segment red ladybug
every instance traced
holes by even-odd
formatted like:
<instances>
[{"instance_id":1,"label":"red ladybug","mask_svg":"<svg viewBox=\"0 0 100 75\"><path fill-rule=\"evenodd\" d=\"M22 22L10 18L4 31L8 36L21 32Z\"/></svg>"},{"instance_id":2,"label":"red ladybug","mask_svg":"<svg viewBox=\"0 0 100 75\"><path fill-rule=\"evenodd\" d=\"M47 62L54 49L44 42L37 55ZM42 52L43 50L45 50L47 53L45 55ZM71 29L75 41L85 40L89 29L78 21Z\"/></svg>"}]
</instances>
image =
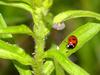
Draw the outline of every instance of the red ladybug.
<instances>
[{"instance_id":1,"label":"red ladybug","mask_svg":"<svg viewBox=\"0 0 100 75\"><path fill-rule=\"evenodd\" d=\"M68 49L72 49L75 48L76 44L77 45L78 40L76 36L72 35L73 36L69 36L68 41L67 49L68 47Z\"/></svg>"}]
</instances>

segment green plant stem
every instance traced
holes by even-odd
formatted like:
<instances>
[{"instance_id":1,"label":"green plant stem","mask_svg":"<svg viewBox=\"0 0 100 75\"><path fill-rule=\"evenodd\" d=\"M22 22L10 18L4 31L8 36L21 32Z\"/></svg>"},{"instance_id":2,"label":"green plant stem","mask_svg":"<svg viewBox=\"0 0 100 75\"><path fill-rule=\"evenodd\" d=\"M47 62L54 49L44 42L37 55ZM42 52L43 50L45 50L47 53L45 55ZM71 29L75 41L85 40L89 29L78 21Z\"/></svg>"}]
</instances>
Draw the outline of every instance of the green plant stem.
<instances>
[{"instance_id":1,"label":"green plant stem","mask_svg":"<svg viewBox=\"0 0 100 75\"><path fill-rule=\"evenodd\" d=\"M33 28L35 35L34 39L35 41L35 56L34 57L35 61L35 65L34 66L36 67L33 67L34 73L34 75L44 75L43 72L43 58L44 52L45 38L44 40L47 30L45 27L44 23L42 19L43 14L42 13L40 8L35 8L35 10L32 15L34 20L34 28Z\"/></svg>"},{"instance_id":2,"label":"green plant stem","mask_svg":"<svg viewBox=\"0 0 100 75\"><path fill-rule=\"evenodd\" d=\"M37 40L36 41L36 48L34 49L36 49L35 62L36 63L35 68L35 75L44 75L42 69L43 71L42 67L43 69L42 65L43 67L43 56L44 50L43 52L44 48L44 43L45 45L44 40L40 39L39 39Z\"/></svg>"}]
</instances>

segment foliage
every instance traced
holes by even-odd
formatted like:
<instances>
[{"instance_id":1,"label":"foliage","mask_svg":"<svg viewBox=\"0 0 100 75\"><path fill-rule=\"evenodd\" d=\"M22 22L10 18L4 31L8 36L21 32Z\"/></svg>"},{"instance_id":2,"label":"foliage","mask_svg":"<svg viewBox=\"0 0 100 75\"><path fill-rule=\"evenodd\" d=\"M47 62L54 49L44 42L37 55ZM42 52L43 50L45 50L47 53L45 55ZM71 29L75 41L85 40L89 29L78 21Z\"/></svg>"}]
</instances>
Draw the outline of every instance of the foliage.
<instances>
[{"instance_id":1,"label":"foliage","mask_svg":"<svg viewBox=\"0 0 100 75\"><path fill-rule=\"evenodd\" d=\"M100 14L94 13L96 12L81 10L73 10L67 11L60 13L53 17L53 15L49 10L53 3L53 0L19 0L17 1L10 1L8 2L0 1L0 4L3 5L7 6L16 7L23 9L29 12L31 15L34 22L34 26L33 26L32 30L30 29L25 25L11 26L7 26L7 25L1 14L0 15L0 38L13 38L12 34L26 34L33 37L32 38L35 40L35 53L34 57L32 57L29 55L21 48L15 44L11 44L6 42L2 40L0 40L0 58L12 60L13 63L17 69L20 75L32 75L33 72L34 74L35 75L51 75L55 68L56 74L57 75L65 75L65 71L71 75L89 75L89 73L87 72L82 68L75 64L70 60L69 61L69 56L74 53L78 50L87 42L100 31L100 23L97 23L89 22L84 25L81 26L74 31L65 38L59 46L58 46L55 44L49 49L46 51L44 50L45 46L45 39L50 32L53 25L56 24L59 26L63 22L70 19L82 17L90 17L95 18L98 20L100 20ZM78 42L75 48L71 49L67 49L66 46L68 43L68 36L71 36L69 35L74 35L77 37L78 41ZM29 68L30 65L32 68L32 70L30 69ZM45 63L44 61L45 59Z\"/></svg>"}]
</instances>

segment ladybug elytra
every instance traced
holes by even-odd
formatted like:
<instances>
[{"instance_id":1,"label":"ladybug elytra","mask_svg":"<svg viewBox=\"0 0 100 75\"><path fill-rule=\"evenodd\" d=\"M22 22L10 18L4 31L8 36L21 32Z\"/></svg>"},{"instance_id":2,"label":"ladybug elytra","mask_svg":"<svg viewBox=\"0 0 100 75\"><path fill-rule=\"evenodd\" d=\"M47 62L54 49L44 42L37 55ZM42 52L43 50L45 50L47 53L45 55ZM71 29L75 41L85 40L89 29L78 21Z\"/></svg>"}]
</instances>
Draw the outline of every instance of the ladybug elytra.
<instances>
[{"instance_id":1,"label":"ladybug elytra","mask_svg":"<svg viewBox=\"0 0 100 75\"><path fill-rule=\"evenodd\" d=\"M68 39L68 43L67 47L68 49L72 49L75 48L76 44L77 44L78 40L76 36L72 35L73 36L69 36Z\"/></svg>"}]
</instances>

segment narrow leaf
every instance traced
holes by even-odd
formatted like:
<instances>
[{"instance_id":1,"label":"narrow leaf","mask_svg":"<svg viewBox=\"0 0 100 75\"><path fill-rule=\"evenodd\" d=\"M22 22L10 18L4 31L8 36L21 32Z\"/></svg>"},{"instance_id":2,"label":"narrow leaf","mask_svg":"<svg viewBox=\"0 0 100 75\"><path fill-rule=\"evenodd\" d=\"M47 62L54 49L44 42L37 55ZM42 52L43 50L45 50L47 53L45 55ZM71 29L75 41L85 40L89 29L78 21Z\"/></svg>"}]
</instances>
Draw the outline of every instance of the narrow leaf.
<instances>
[{"instance_id":1,"label":"narrow leaf","mask_svg":"<svg viewBox=\"0 0 100 75\"><path fill-rule=\"evenodd\" d=\"M54 63L55 67L56 75L65 75L64 70L58 62L58 60L57 62L55 58L54 60Z\"/></svg>"},{"instance_id":2,"label":"narrow leaf","mask_svg":"<svg viewBox=\"0 0 100 75\"><path fill-rule=\"evenodd\" d=\"M61 53L58 51L54 50L50 50L45 53L46 55L46 57L55 59L64 69L64 70L70 74L71 75L89 75L87 72L72 62L68 59Z\"/></svg>"},{"instance_id":3,"label":"narrow leaf","mask_svg":"<svg viewBox=\"0 0 100 75\"><path fill-rule=\"evenodd\" d=\"M88 17L97 18L95 19L100 20L100 14L98 14L94 12L81 10L69 10L71 11L66 11L61 13L54 17L53 22L54 24L58 23L62 23L60 22L65 21L73 18L84 17Z\"/></svg>"},{"instance_id":4,"label":"narrow leaf","mask_svg":"<svg viewBox=\"0 0 100 75\"><path fill-rule=\"evenodd\" d=\"M51 74L55 68L54 65L53 61L51 60L47 60L44 64L44 70L43 71L45 75L51 75ZM51 48L48 50L56 50L57 46L54 44L52 44ZM45 56L44 57L45 59Z\"/></svg>"},{"instance_id":5,"label":"narrow leaf","mask_svg":"<svg viewBox=\"0 0 100 75\"><path fill-rule=\"evenodd\" d=\"M53 3L53 0L44 0L43 5L44 7L48 9L49 8L50 8Z\"/></svg>"},{"instance_id":6,"label":"narrow leaf","mask_svg":"<svg viewBox=\"0 0 100 75\"><path fill-rule=\"evenodd\" d=\"M7 25L3 18L1 14L0 15L0 29L3 28L7 28ZM12 38L12 35L10 34L0 34L0 38Z\"/></svg>"},{"instance_id":7,"label":"narrow leaf","mask_svg":"<svg viewBox=\"0 0 100 75\"><path fill-rule=\"evenodd\" d=\"M32 31L26 26L25 25L22 25L18 26L8 26L10 27L0 29L0 34L21 34L34 35Z\"/></svg>"},{"instance_id":8,"label":"narrow leaf","mask_svg":"<svg viewBox=\"0 0 100 75\"><path fill-rule=\"evenodd\" d=\"M28 65L32 65L32 61L34 63L33 59L27 54L24 52L24 50L19 47L15 45L10 44L1 40L0 41L0 58L7 59L15 60L21 63L21 64Z\"/></svg>"},{"instance_id":9,"label":"narrow leaf","mask_svg":"<svg viewBox=\"0 0 100 75\"><path fill-rule=\"evenodd\" d=\"M4 5L9 6L21 8L26 10L30 12L31 13L32 13L32 9L31 6L27 5L29 4L21 3L8 3L1 1L0 0L0 5Z\"/></svg>"},{"instance_id":10,"label":"narrow leaf","mask_svg":"<svg viewBox=\"0 0 100 75\"><path fill-rule=\"evenodd\" d=\"M27 3L32 6L33 2L33 0L20 0L18 1L22 1L26 3Z\"/></svg>"},{"instance_id":11,"label":"narrow leaf","mask_svg":"<svg viewBox=\"0 0 100 75\"><path fill-rule=\"evenodd\" d=\"M84 25L83 25L78 28L67 37L64 39L64 42L63 40L59 47L59 49L61 52L66 53L67 56L69 56L73 53L77 51L79 49L88 41L92 38L94 37L92 36L95 36L100 30L100 24L98 23L88 23ZM66 45L68 44L68 37L70 36L73 35L77 37L78 41L78 42L75 48L73 49L71 49L69 50Z\"/></svg>"},{"instance_id":12,"label":"narrow leaf","mask_svg":"<svg viewBox=\"0 0 100 75\"><path fill-rule=\"evenodd\" d=\"M32 72L29 68L29 66L26 66L15 61L13 61L14 66L15 66L18 71L20 75L32 75Z\"/></svg>"},{"instance_id":13,"label":"narrow leaf","mask_svg":"<svg viewBox=\"0 0 100 75\"><path fill-rule=\"evenodd\" d=\"M45 75L51 75L51 74L54 69L54 65L52 61L46 61L44 64L44 65L43 69L44 67L43 72Z\"/></svg>"}]
</instances>

